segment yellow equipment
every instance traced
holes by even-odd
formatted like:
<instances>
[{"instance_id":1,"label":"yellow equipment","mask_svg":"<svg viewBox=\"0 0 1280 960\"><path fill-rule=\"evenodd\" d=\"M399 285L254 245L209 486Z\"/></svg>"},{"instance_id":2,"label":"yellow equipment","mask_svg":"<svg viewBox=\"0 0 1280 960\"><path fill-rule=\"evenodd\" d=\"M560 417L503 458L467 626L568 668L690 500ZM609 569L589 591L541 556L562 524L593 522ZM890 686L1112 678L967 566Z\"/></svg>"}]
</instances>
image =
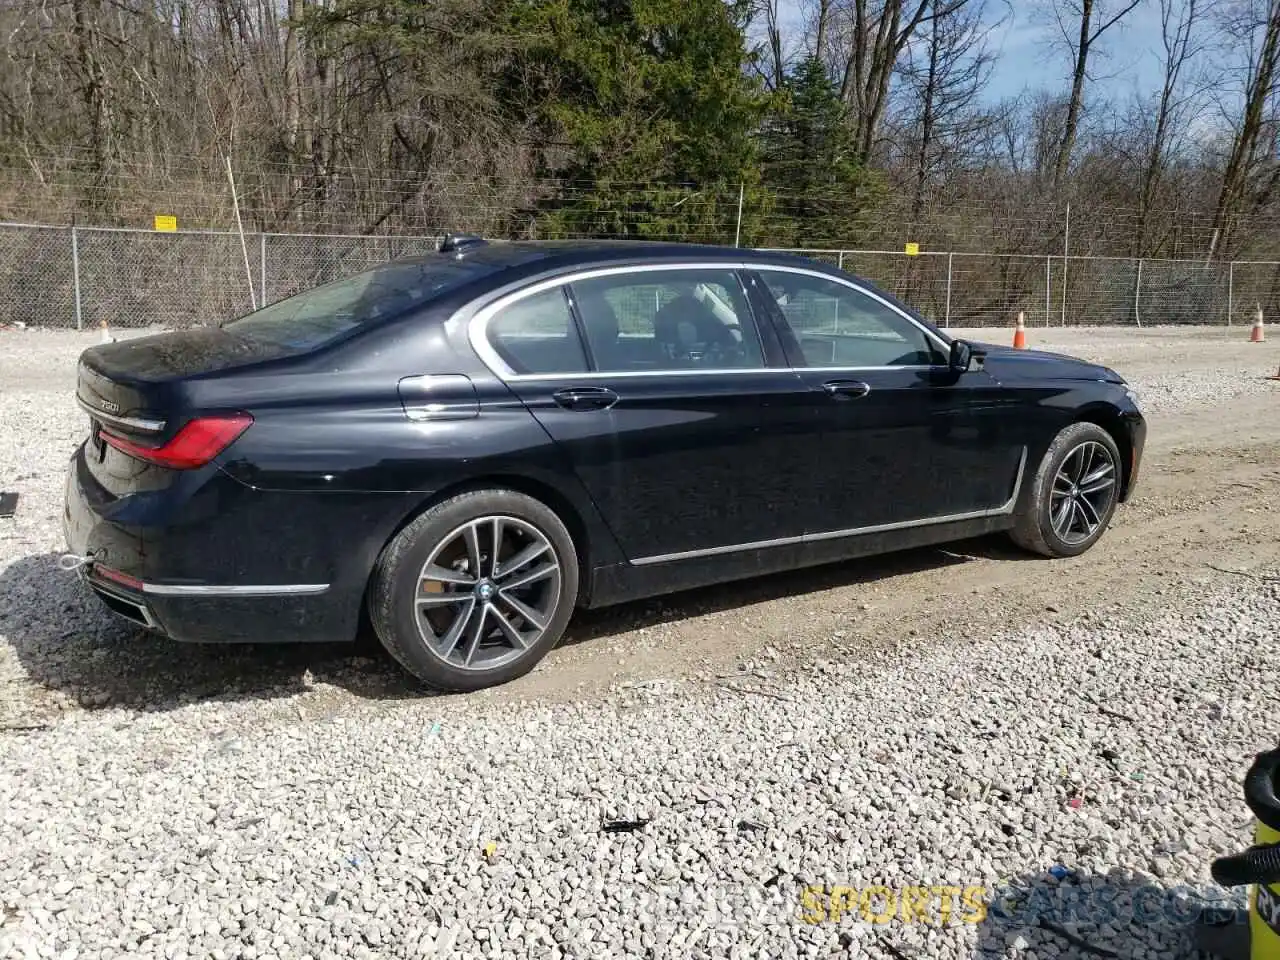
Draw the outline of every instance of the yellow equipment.
<instances>
[{"instance_id":1,"label":"yellow equipment","mask_svg":"<svg viewBox=\"0 0 1280 960\"><path fill-rule=\"evenodd\" d=\"M1257 755L1245 779L1246 802L1257 820L1253 846L1241 853L1215 860L1211 869L1213 880L1224 887L1250 885L1249 908L1249 960L1280 960L1280 798L1277 794L1277 778L1280 774L1280 749Z\"/></svg>"}]
</instances>

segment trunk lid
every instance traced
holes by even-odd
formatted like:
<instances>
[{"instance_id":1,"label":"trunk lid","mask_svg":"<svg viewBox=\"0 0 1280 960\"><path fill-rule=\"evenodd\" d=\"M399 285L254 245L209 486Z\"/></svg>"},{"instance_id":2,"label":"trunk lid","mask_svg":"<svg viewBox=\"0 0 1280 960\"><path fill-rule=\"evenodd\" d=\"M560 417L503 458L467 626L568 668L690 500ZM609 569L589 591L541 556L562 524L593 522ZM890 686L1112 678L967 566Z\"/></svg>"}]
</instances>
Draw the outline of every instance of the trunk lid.
<instances>
[{"instance_id":1,"label":"trunk lid","mask_svg":"<svg viewBox=\"0 0 1280 960\"><path fill-rule=\"evenodd\" d=\"M111 498L168 488L181 472L131 457L102 440L103 430L146 446L157 446L170 438L190 417L183 384L189 379L273 359L280 351L275 347L246 340L215 327L154 335L91 347L82 353L78 367L77 402L90 416L90 436L83 452L88 472Z\"/></svg>"},{"instance_id":2,"label":"trunk lid","mask_svg":"<svg viewBox=\"0 0 1280 960\"><path fill-rule=\"evenodd\" d=\"M95 372L112 380L123 382L157 384L273 359L288 353L284 347L239 336L221 328L200 328L127 339L120 342L91 347L82 354L81 362Z\"/></svg>"}]
</instances>

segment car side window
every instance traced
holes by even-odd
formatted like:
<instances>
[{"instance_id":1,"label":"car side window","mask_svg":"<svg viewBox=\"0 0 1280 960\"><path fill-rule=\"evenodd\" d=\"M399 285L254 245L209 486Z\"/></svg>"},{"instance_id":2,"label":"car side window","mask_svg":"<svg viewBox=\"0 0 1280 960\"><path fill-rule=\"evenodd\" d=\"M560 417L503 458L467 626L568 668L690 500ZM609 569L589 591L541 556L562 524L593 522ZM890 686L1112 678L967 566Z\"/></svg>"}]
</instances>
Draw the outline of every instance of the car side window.
<instances>
[{"instance_id":1,"label":"car side window","mask_svg":"<svg viewBox=\"0 0 1280 960\"><path fill-rule=\"evenodd\" d=\"M732 269L701 269L638 271L574 281L572 291L595 368L603 372L635 372L680 369L754 369L764 367L763 353L755 322L737 276Z\"/></svg>"},{"instance_id":2,"label":"car side window","mask_svg":"<svg viewBox=\"0 0 1280 960\"><path fill-rule=\"evenodd\" d=\"M798 344L808 367L866 367L929 366L944 362L940 351L919 326L880 300L842 283L811 275L766 270L760 272L778 309Z\"/></svg>"},{"instance_id":3,"label":"car side window","mask_svg":"<svg viewBox=\"0 0 1280 960\"><path fill-rule=\"evenodd\" d=\"M586 372L588 368L584 349L563 287L557 287L515 301L497 312L489 322L487 330L490 343L501 358L515 373L549 375Z\"/></svg>"}]
</instances>

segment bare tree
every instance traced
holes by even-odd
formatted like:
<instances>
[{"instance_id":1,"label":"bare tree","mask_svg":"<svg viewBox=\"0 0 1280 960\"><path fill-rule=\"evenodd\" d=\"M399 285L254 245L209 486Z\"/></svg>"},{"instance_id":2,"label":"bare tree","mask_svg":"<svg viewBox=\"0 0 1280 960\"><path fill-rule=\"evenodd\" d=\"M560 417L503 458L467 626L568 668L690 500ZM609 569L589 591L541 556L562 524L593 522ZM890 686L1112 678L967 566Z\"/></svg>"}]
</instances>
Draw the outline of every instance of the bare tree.
<instances>
[{"instance_id":1,"label":"bare tree","mask_svg":"<svg viewBox=\"0 0 1280 960\"><path fill-rule=\"evenodd\" d=\"M1113 5L1104 0L1048 0L1050 16L1060 43L1069 52L1072 66L1072 85L1065 118L1053 169L1053 183L1056 188L1061 184L1069 168L1083 110L1085 84L1089 77L1090 58L1102 37L1139 5L1144 0L1116 0Z\"/></svg>"},{"instance_id":2,"label":"bare tree","mask_svg":"<svg viewBox=\"0 0 1280 960\"><path fill-rule=\"evenodd\" d=\"M1203 46L1199 36L1200 19L1204 9L1203 0L1160 0L1162 84L1158 97L1145 164L1141 176L1139 191L1139 220L1136 239L1136 250L1140 256L1146 248L1152 206L1161 181L1175 131L1185 131L1181 113L1195 94L1184 91L1183 84L1188 66L1199 54Z\"/></svg>"},{"instance_id":3,"label":"bare tree","mask_svg":"<svg viewBox=\"0 0 1280 960\"><path fill-rule=\"evenodd\" d=\"M103 61L102 40L100 25L100 7L97 0L72 0L74 52L81 94L83 98L88 121L90 159L94 187L100 189L105 181L114 147L113 98Z\"/></svg>"},{"instance_id":4,"label":"bare tree","mask_svg":"<svg viewBox=\"0 0 1280 960\"><path fill-rule=\"evenodd\" d=\"M1046 91L1037 91L1007 101L1002 105L999 126L1004 164L1011 173L1032 181L1043 181L1053 165L1061 138L1067 110L1067 101L1065 97L1053 95Z\"/></svg>"},{"instance_id":5,"label":"bare tree","mask_svg":"<svg viewBox=\"0 0 1280 960\"><path fill-rule=\"evenodd\" d=\"M819 47L818 54L828 60L840 82L841 99L848 105L856 152L863 163L870 161L889 96L891 78L906 45L922 26L941 16L953 14L972 0L832 0L829 7L823 3L822 34L824 47Z\"/></svg>"},{"instance_id":6,"label":"bare tree","mask_svg":"<svg viewBox=\"0 0 1280 960\"><path fill-rule=\"evenodd\" d=\"M1223 247L1230 240L1234 222L1243 209L1251 180L1261 159L1264 132L1269 125L1269 111L1274 112L1277 84L1280 80L1280 0L1242 0L1226 6L1222 12L1222 26L1224 37L1234 50L1242 52L1242 106L1223 174L1214 216L1215 233ZM1280 168L1273 164L1271 174L1262 196L1269 196L1280 178Z\"/></svg>"},{"instance_id":7,"label":"bare tree","mask_svg":"<svg viewBox=\"0 0 1280 960\"><path fill-rule=\"evenodd\" d=\"M783 86L789 65L784 46L784 40L780 16L779 0L753 0L750 10L751 25L759 24L759 29L763 30L763 38L754 46L755 59L753 66L763 79L768 89L776 91Z\"/></svg>"},{"instance_id":8,"label":"bare tree","mask_svg":"<svg viewBox=\"0 0 1280 960\"><path fill-rule=\"evenodd\" d=\"M231 213L221 156L230 146L247 229L421 234L448 225L512 236L528 230L538 203L564 187L538 172L560 169L574 150L537 112L534 96L553 99L575 81L524 50L529 38L505 26L508 0L2 0L0 9L0 219L146 226L155 212L176 212L184 227L226 227ZM1203 256L1215 227L1221 236L1215 253L1270 259L1280 250L1280 0L1144 0L1160 17L1161 30L1141 40L1160 57L1153 89L1134 96L1130 110L1097 110L1103 102L1129 102L1124 63L1108 78L1101 64L1142 0L1036 0L1058 47L1071 54L1060 89L990 104L982 87L990 59L980 39L1005 0L734 0L735 11L751 2L759 71L769 87L790 75L799 56L816 54L841 98L831 113L848 123L838 156L860 160L868 189L855 200L820 177L746 193L745 216L782 205L764 190L789 193L788 204L858 219L858 243L897 245L905 223L923 243L977 251L1061 252L1062 206L1054 184L1072 192L1071 250L1121 256ZM1223 115L1206 117L1209 79ZM716 202L736 210L737 186ZM620 63L619 82L644 82Z\"/></svg>"},{"instance_id":9,"label":"bare tree","mask_svg":"<svg viewBox=\"0 0 1280 960\"><path fill-rule=\"evenodd\" d=\"M994 58L986 45L990 33L998 24L989 21L985 0L979 0L944 13L945 0L931 0L931 14L918 42L909 47L899 65L903 102L913 147L912 221L919 221L928 186L946 163L982 152L977 148L995 124L994 113L980 104L980 97L992 70Z\"/></svg>"},{"instance_id":10,"label":"bare tree","mask_svg":"<svg viewBox=\"0 0 1280 960\"><path fill-rule=\"evenodd\" d=\"M827 49L828 34L831 20L832 0L817 0L817 6L814 18L814 27L813 31L814 43L812 53L817 57L823 57Z\"/></svg>"}]
</instances>

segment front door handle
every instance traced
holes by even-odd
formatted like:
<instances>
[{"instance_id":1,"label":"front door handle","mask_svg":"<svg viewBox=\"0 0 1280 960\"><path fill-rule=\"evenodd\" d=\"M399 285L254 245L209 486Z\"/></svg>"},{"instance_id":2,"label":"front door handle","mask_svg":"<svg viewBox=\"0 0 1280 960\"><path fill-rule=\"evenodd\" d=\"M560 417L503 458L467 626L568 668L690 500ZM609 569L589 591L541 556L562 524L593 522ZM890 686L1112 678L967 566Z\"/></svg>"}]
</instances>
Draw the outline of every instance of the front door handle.
<instances>
[{"instance_id":1,"label":"front door handle","mask_svg":"<svg viewBox=\"0 0 1280 960\"><path fill-rule=\"evenodd\" d=\"M827 394L838 399L843 398L855 399L864 397L872 391L870 385L862 381L850 380L834 380L826 382L822 385Z\"/></svg>"},{"instance_id":2,"label":"front door handle","mask_svg":"<svg viewBox=\"0 0 1280 960\"><path fill-rule=\"evenodd\" d=\"M556 391L552 396L554 401L560 406L568 410L579 411L606 410L613 406L619 398L615 392L605 387L572 387Z\"/></svg>"}]
</instances>

